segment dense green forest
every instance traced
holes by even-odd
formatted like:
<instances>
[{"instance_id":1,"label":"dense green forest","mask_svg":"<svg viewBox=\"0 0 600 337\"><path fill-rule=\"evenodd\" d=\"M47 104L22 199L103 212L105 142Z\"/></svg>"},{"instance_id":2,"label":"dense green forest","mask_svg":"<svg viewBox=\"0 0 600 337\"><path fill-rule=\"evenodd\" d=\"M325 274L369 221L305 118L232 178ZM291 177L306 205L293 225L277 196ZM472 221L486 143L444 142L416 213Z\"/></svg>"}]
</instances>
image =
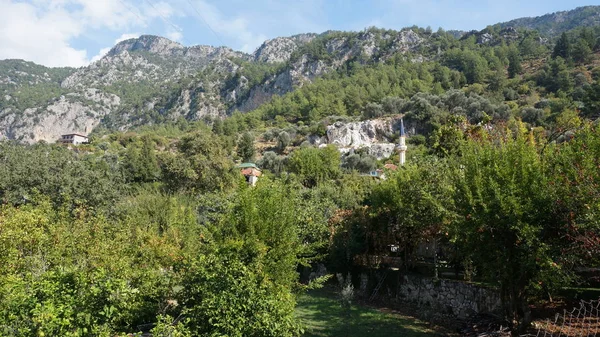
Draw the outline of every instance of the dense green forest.
<instances>
[{"instance_id":1,"label":"dense green forest","mask_svg":"<svg viewBox=\"0 0 600 337\"><path fill-rule=\"evenodd\" d=\"M445 248L447 261L469 281L484 282L500 289L505 316L517 332L529 324L529 303L558 294L566 286L589 286L592 282L576 272L579 268L599 268L600 244L600 72L598 61L600 29L580 28L567 32L551 43L542 43L537 32L523 32L518 39L506 38L500 28L488 27L493 43L480 44L474 34L457 39L446 31L419 30L431 38L427 48L393 56L382 62L365 59L351 59L340 69L244 114L237 112L228 118L157 123L121 133L99 128L88 143L70 148L56 144L23 145L11 142L0 142L0 336L113 336L150 331L155 336L300 336L302 331L293 314L297 296L310 287L318 287L327 277L310 280L299 276L320 262L331 272L351 273L355 255L383 253L390 244L398 244L406 271L411 269L418 242L435 239ZM412 126L407 164L380 180L361 174L397 161L397 155L379 161L360 151L342 156L333 144L318 149L306 141L309 135L324 135L330 122L401 115ZM248 186L234 165L254 159L264 173L255 187ZM260 83L284 65L246 67L243 74L253 83ZM135 88L125 83L114 83L111 90L132 95L127 104L136 105L152 83ZM327 62L323 38L309 43L299 52Z\"/></svg>"}]
</instances>

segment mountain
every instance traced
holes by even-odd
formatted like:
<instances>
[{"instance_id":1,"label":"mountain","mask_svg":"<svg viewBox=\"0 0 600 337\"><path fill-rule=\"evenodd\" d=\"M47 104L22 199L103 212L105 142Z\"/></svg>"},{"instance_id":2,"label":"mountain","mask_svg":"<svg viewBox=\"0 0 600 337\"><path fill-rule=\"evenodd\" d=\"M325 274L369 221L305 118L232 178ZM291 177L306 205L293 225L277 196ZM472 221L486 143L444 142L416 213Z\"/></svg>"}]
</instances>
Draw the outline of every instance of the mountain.
<instances>
[{"instance_id":1,"label":"mountain","mask_svg":"<svg viewBox=\"0 0 600 337\"><path fill-rule=\"evenodd\" d=\"M181 118L192 120L222 118L237 111L248 112L257 109L277 95L282 96L326 76L347 76L359 67L375 67L401 56L414 63L446 60L446 66L461 71L469 83L478 78L473 72L478 70L470 65L474 60L450 62L443 53L471 40L480 45L500 47L504 44L517 43L524 58L539 57L548 48L547 39L523 39L521 28L538 29L548 36L554 36L573 27L600 24L600 6L590 6L533 18L523 18L496 25L498 29L468 32L437 32L415 27L407 28L400 31L370 28L360 32L327 31L321 34L304 34L267 40L251 55L225 47L199 46L186 46L162 37L146 35L120 42L98 61L81 68L49 68L20 60L0 60L0 139L13 139L25 142L47 141L52 142L65 133L89 133L98 127L114 130L125 130L137 126L177 120ZM445 82L448 75L438 74ZM457 77L456 82L464 81Z\"/></svg>"},{"instance_id":2,"label":"mountain","mask_svg":"<svg viewBox=\"0 0 600 337\"><path fill-rule=\"evenodd\" d=\"M542 36L551 37L556 37L566 31L579 27L588 27L600 25L600 6L586 6L580 7L573 10L557 12L536 17L529 17L521 18L498 24L495 26L502 28L512 27L515 28L523 28L533 30L537 30Z\"/></svg>"},{"instance_id":3,"label":"mountain","mask_svg":"<svg viewBox=\"0 0 600 337\"><path fill-rule=\"evenodd\" d=\"M318 34L300 34L289 37L280 37L265 41L252 55L253 59L258 62L276 63L285 62L290 58L291 54L301 46L312 41Z\"/></svg>"},{"instance_id":4,"label":"mountain","mask_svg":"<svg viewBox=\"0 0 600 337\"><path fill-rule=\"evenodd\" d=\"M75 132L88 133L100 125L107 128L121 130L135 126L185 118L195 120L207 117L222 117L236 110L245 112L256 108L276 94L282 95L344 65L349 60L362 58L364 62L381 61L399 52L403 53L416 49L425 39L413 30L393 31L371 29L360 33L330 32L282 37L266 41L251 55L223 47L199 46L186 47L162 37L147 35L121 42L115 46L100 60L80 69L65 68L53 69L18 60L0 61L0 137L28 142L56 140L61 134Z\"/></svg>"}]
</instances>

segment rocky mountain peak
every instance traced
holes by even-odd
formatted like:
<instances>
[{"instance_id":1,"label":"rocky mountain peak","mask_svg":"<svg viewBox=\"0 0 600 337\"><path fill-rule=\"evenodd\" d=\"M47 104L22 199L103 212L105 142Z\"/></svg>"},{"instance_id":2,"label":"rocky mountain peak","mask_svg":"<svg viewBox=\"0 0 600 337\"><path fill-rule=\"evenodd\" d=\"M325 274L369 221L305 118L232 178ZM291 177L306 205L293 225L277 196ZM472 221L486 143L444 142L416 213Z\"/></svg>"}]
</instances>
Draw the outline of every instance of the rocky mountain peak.
<instances>
[{"instance_id":1,"label":"rocky mountain peak","mask_svg":"<svg viewBox=\"0 0 600 337\"><path fill-rule=\"evenodd\" d=\"M183 45L163 37L148 35L143 35L138 38L134 38L123 41L119 43L109 51L108 56L115 56L125 51L131 52L141 50L156 54L167 55L171 55L181 53L186 49Z\"/></svg>"},{"instance_id":2,"label":"rocky mountain peak","mask_svg":"<svg viewBox=\"0 0 600 337\"><path fill-rule=\"evenodd\" d=\"M143 81L149 81L153 83L166 82L173 82L185 77L203 70L211 64L217 72L232 73L238 67L231 62L230 58L252 59L249 55L242 52L238 52L226 47L216 47L201 45L187 47L164 37L149 35L143 35L137 38L128 39L119 43L114 47L100 60L78 70L62 81L61 86L65 88L104 87L120 82L133 83Z\"/></svg>"},{"instance_id":3,"label":"rocky mountain peak","mask_svg":"<svg viewBox=\"0 0 600 337\"><path fill-rule=\"evenodd\" d=\"M276 63L288 61L293 52L298 49L298 47L311 41L318 35L316 34L300 34L289 37L279 37L265 41L252 55L254 60L259 62Z\"/></svg>"},{"instance_id":4,"label":"rocky mountain peak","mask_svg":"<svg viewBox=\"0 0 600 337\"><path fill-rule=\"evenodd\" d=\"M199 45L188 47L182 45L178 43L163 37L151 35L143 35L138 38L129 39L121 42L111 49L106 56L110 58L121 54L125 52L129 52L144 51L153 54L165 57L183 57L191 59L203 59L207 58L212 59L219 58L236 57L249 59L248 55L242 52L235 51L227 47L216 47L205 45Z\"/></svg>"}]
</instances>

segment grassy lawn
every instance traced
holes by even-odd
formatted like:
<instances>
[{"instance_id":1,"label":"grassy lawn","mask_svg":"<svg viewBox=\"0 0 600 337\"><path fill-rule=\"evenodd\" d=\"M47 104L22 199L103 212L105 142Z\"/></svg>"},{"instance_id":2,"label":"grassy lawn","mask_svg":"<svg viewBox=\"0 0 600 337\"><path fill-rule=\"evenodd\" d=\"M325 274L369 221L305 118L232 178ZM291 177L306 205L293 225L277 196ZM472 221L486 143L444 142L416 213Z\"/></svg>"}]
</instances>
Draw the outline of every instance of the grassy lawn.
<instances>
[{"instance_id":1,"label":"grassy lawn","mask_svg":"<svg viewBox=\"0 0 600 337\"><path fill-rule=\"evenodd\" d=\"M385 313L373 308L357 305L353 305L349 312L344 312L341 306L336 293L332 290L326 289L319 289L310 292L299 299L296 314L305 328L304 337L364 337L394 336L413 337L440 336L446 335L439 331L432 330L427 323L418 320L414 318L394 313Z\"/></svg>"}]
</instances>

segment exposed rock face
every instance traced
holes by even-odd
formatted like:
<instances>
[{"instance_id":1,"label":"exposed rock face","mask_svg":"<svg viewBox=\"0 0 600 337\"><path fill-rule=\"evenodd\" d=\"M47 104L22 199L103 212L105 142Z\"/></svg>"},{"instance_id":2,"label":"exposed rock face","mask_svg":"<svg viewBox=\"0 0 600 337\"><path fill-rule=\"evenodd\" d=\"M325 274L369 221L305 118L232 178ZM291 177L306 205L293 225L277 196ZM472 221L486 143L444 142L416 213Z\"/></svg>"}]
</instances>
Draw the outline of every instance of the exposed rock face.
<instances>
[{"instance_id":1,"label":"exposed rock face","mask_svg":"<svg viewBox=\"0 0 600 337\"><path fill-rule=\"evenodd\" d=\"M487 31L475 31L475 30L465 33L460 39L466 39L472 36L475 36L477 44L492 45L498 45L504 42L508 43L513 42L519 40L520 36L518 31L512 27L506 27L499 32L495 35Z\"/></svg>"},{"instance_id":2,"label":"exposed rock face","mask_svg":"<svg viewBox=\"0 0 600 337\"><path fill-rule=\"evenodd\" d=\"M62 82L61 86L65 88L107 86L119 81L123 81L131 83L143 81L164 82L175 81L194 74L210 66L214 66L214 72L224 72L228 74L236 71L238 67L230 58L249 59L249 55L223 47L199 46L186 47L162 37L144 35L136 39L132 39L121 42L111 49L107 55L98 61L77 71Z\"/></svg>"},{"instance_id":3,"label":"exposed rock face","mask_svg":"<svg viewBox=\"0 0 600 337\"><path fill-rule=\"evenodd\" d=\"M60 135L70 133L79 133L86 134L92 131L100 122L103 117L109 113L112 109L120 104L120 100L118 96L99 92L97 89L88 89L80 94L73 94L62 96L43 110L36 108L26 109L18 119L11 115L0 120L0 130L4 131L0 134L0 138L16 139L26 142L34 142L42 140L48 142L53 142L60 138ZM86 100L88 104L80 103L80 99Z\"/></svg>"},{"instance_id":4,"label":"exposed rock face","mask_svg":"<svg viewBox=\"0 0 600 337\"><path fill-rule=\"evenodd\" d=\"M362 122L346 123L338 122L327 127L327 136L329 144L333 144L339 147L352 147L357 148L365 146L369 146L381 140L383 134L391 132L390 124L383 120L370 120Z\"/></svg>"},{"instance_id":5,"label":"exposed rock face","mask_svg":"<svg viewBox=\"0 0 600 337\"><path fill-rule=\"evenodd\" d=\"M274 95L282 95L292 91L296 87L300 87L306 83L310 83L316 78L336 68L326 65L322 60L311 61L307 55L303 55L297 61L280 73L268 79L262 84L251 89L247 99L238 103L237 109L245 112L253 110L270 99Z\"/></svg>"},{"instance_id":6,"label":"exposed rock face","mask_svg":"<svg viewBox=\"0 0 600 337\"><path fill-rule=\"evenodd\" d=\"M124 52L143 51L164 57L183 57L197 61L200 63L208 64L210 60L232 57L236 57L248 59L250 55L240 52L238 52L226 47L215 47L203 45L186 47L178 43L162 37L147 35L143 35L137 38L126 40L121 42L111 49L106 56L116 56Z\"/></svg>"},{"instance_id":7,"label":"exposed rock face","mask_svg":"<svg viewBox=\"0 0 600 337\"><path fill-rule=\"evenodd\" d=\"M411 30L406 30L401 32L394 38L394 42L392 50L395 52L405 52L412 51L422 43L423 43L423 38L418 35L418 34Z\"/></svg>"},{"instance_id":8,"label":"exposed rock face","mask_svg":"<svg viewBox=\"0 0 600 337\"><path fill-rule=\"evenodd\" d=\"M378 144L374 144L369 147L367 153L375 157L379 160L384 158L388 158L394 154L396 152L397 144L391 143L376 143Z\"/></svg>"},{"instance_id":9,"label":"exposed rock face","mask_svg":"<svg viewBox=\"0 0 600 337\"><path fill-rule=\"evenodd\" d=\"M111 56L109 55L85 68L80 69L64 80L61 84L62 88L72 89L90 87L108 86L113 84L118 81L124 80L130 82L136 82L146 80L158 80L161 74L159 65L151 63L140 55L131 54L127 51L123 51L122 53Z\"/></svg>"},{"instance_id":10,"label":"exposed rock face","mask_svg":"<svg viewBox=\"0 0 600 337\"><path fill-rule=\"evenodd\" d=\"M86 106L78 102L69 102L65 99L55 103L47 108L49 113L44 115L40 120L40 122L30 126L32 140L36 141L43 140L49 142L53 142L60 138L60 135L70 133L77 133L86 134L99 124L102 117L110 111L107 109L100 109L97 111L92 111Z\"/></svg>"},{"instance_id":11,"label":"exposed rock face","mask_svg":"<svg viewBox=\"0 0 600 337\"><path fill-rule=\"evenodd\" d=\"M138 38L134 38L123 41L119 43L109 51L108 56L115 56L127 51L142 50L161 55L182 55L185 49L185 47L180 44L164 38L156 36L143 35Z\"/></svg>"},{"instance_id":12,"label":"exposed rock face","mask_svg":"<svg viewBox=\"0 0 600 337\"><path fill-rule=\"evenodd\" d=\"M285 62L289 59L292 53L298 49L298 47L311 41L318 35L314 34L301 34L290 37L280 37L265 41L252 55L254 60L258 62L276 63Z\"/></svg>"},{"instance_id":13,"label":"exposed rock face","mask_svg":"<svg viewBox=\"0 0 600 337\"><path fill-rule=\"evenodd\" d=\"M399 118L394 118L378 119L347 123L337 122L332 125L328 126L326 139L328 144L334 144L339 148L341 152L347 152L351 149L368 148L368 153L380 159L389 157L395 152L396 144L390 142L391 136L399 131Z\"/></svg>"},{"instance_id":14,"label":"exposed rock face","mask_svg":"<svg viewBox=\"0 0 600 337\"><path fill-rule=\"evenodd\" d=\"M504 39L510 41L514 41L518 39L519 38L519 34L517 30L513 27L509 27L502 29L499 33L499 35Z\"/></svg>"},{"instance_id":15,"label":"exposed rock face","mask_svg":"<svg viewBox=\"0 0 600 337\"><path fill-rule=\"evenodd\" d=\"M480 44L487 44L493 40L493 36L491 34L487 33L483 33L483 34L478 35L477 39L477 43Z\"/></svg>"},{"instance_id":16,"label":"exposed rock face","mask_svg":"<svg viewBox=\"0 0 600 337\"><path fill-rule=\"evenodd\" d=\"M305 34L268 40L251 55L223 47L197 46L188 47L161 37L147 35L121 42L111 49L107 55L98 61L80 69L52 69L26 62L11 60L12 64L0 73L0 85L6 90L0 91L0 133L2 137L32 142L40 140L52 141L62 133L89 132L100 123L112 128L123 130L136 125L153 122L155 117L174 120L181 117L188 119L223 116L234 110L251 111L270 99L274 95L283 95L337 69L348 61L356 59L383 61L394 54L413 50L425 41L411 29L398 32L367 30L359 33L328 32L321 35ZM245 63L238 60L247 62L288 63L276 73L257 84L242 76L234 76ZM13 96L24 84L31 85L51 85L57 94L53 97L42 96L29 106L24 106ZM325 58L311 54L311 48L302 48L309 43L322 43L327 54ZM392 146L380 146L374 150L377 156L387 156Z\"/></svg>"},{"instance_id":17,"label":"exposed rock face","mask_svg":"<svg viewBox=\"0 0 600 337\"><path fill-rule=\"evenodd\" d=\"M291 60L290 65L277 74L267 79L264 83L251 89L244 101L238 101L235 108L244 112L251 111L267 101L274 95L282 95L313 81L317 78L337 69L350 60L362 55L368 59L373 58L384 61L396 53L404 53L415 50L425 40L412 30L405 30L394 34L377 35L380 33L368 31L359 33L356 37L357 42L351 42L352 37L335 37L327 39L328 34L333 34L337 32L327 32L318 38L325 39L325 48L330 57L327 62L308 54L299 55L296 60ZM380 50L376 42L381 39L390 41L390 49ZM281 46L291 46L292 42L281 42ZM313 36L302 41L312 41L318 37ZM285 53L275 53L280 56ZM292 52L287 55L289 59ZM420 59L415 61L424 61Z\"/></svg>"}]
</instances>

